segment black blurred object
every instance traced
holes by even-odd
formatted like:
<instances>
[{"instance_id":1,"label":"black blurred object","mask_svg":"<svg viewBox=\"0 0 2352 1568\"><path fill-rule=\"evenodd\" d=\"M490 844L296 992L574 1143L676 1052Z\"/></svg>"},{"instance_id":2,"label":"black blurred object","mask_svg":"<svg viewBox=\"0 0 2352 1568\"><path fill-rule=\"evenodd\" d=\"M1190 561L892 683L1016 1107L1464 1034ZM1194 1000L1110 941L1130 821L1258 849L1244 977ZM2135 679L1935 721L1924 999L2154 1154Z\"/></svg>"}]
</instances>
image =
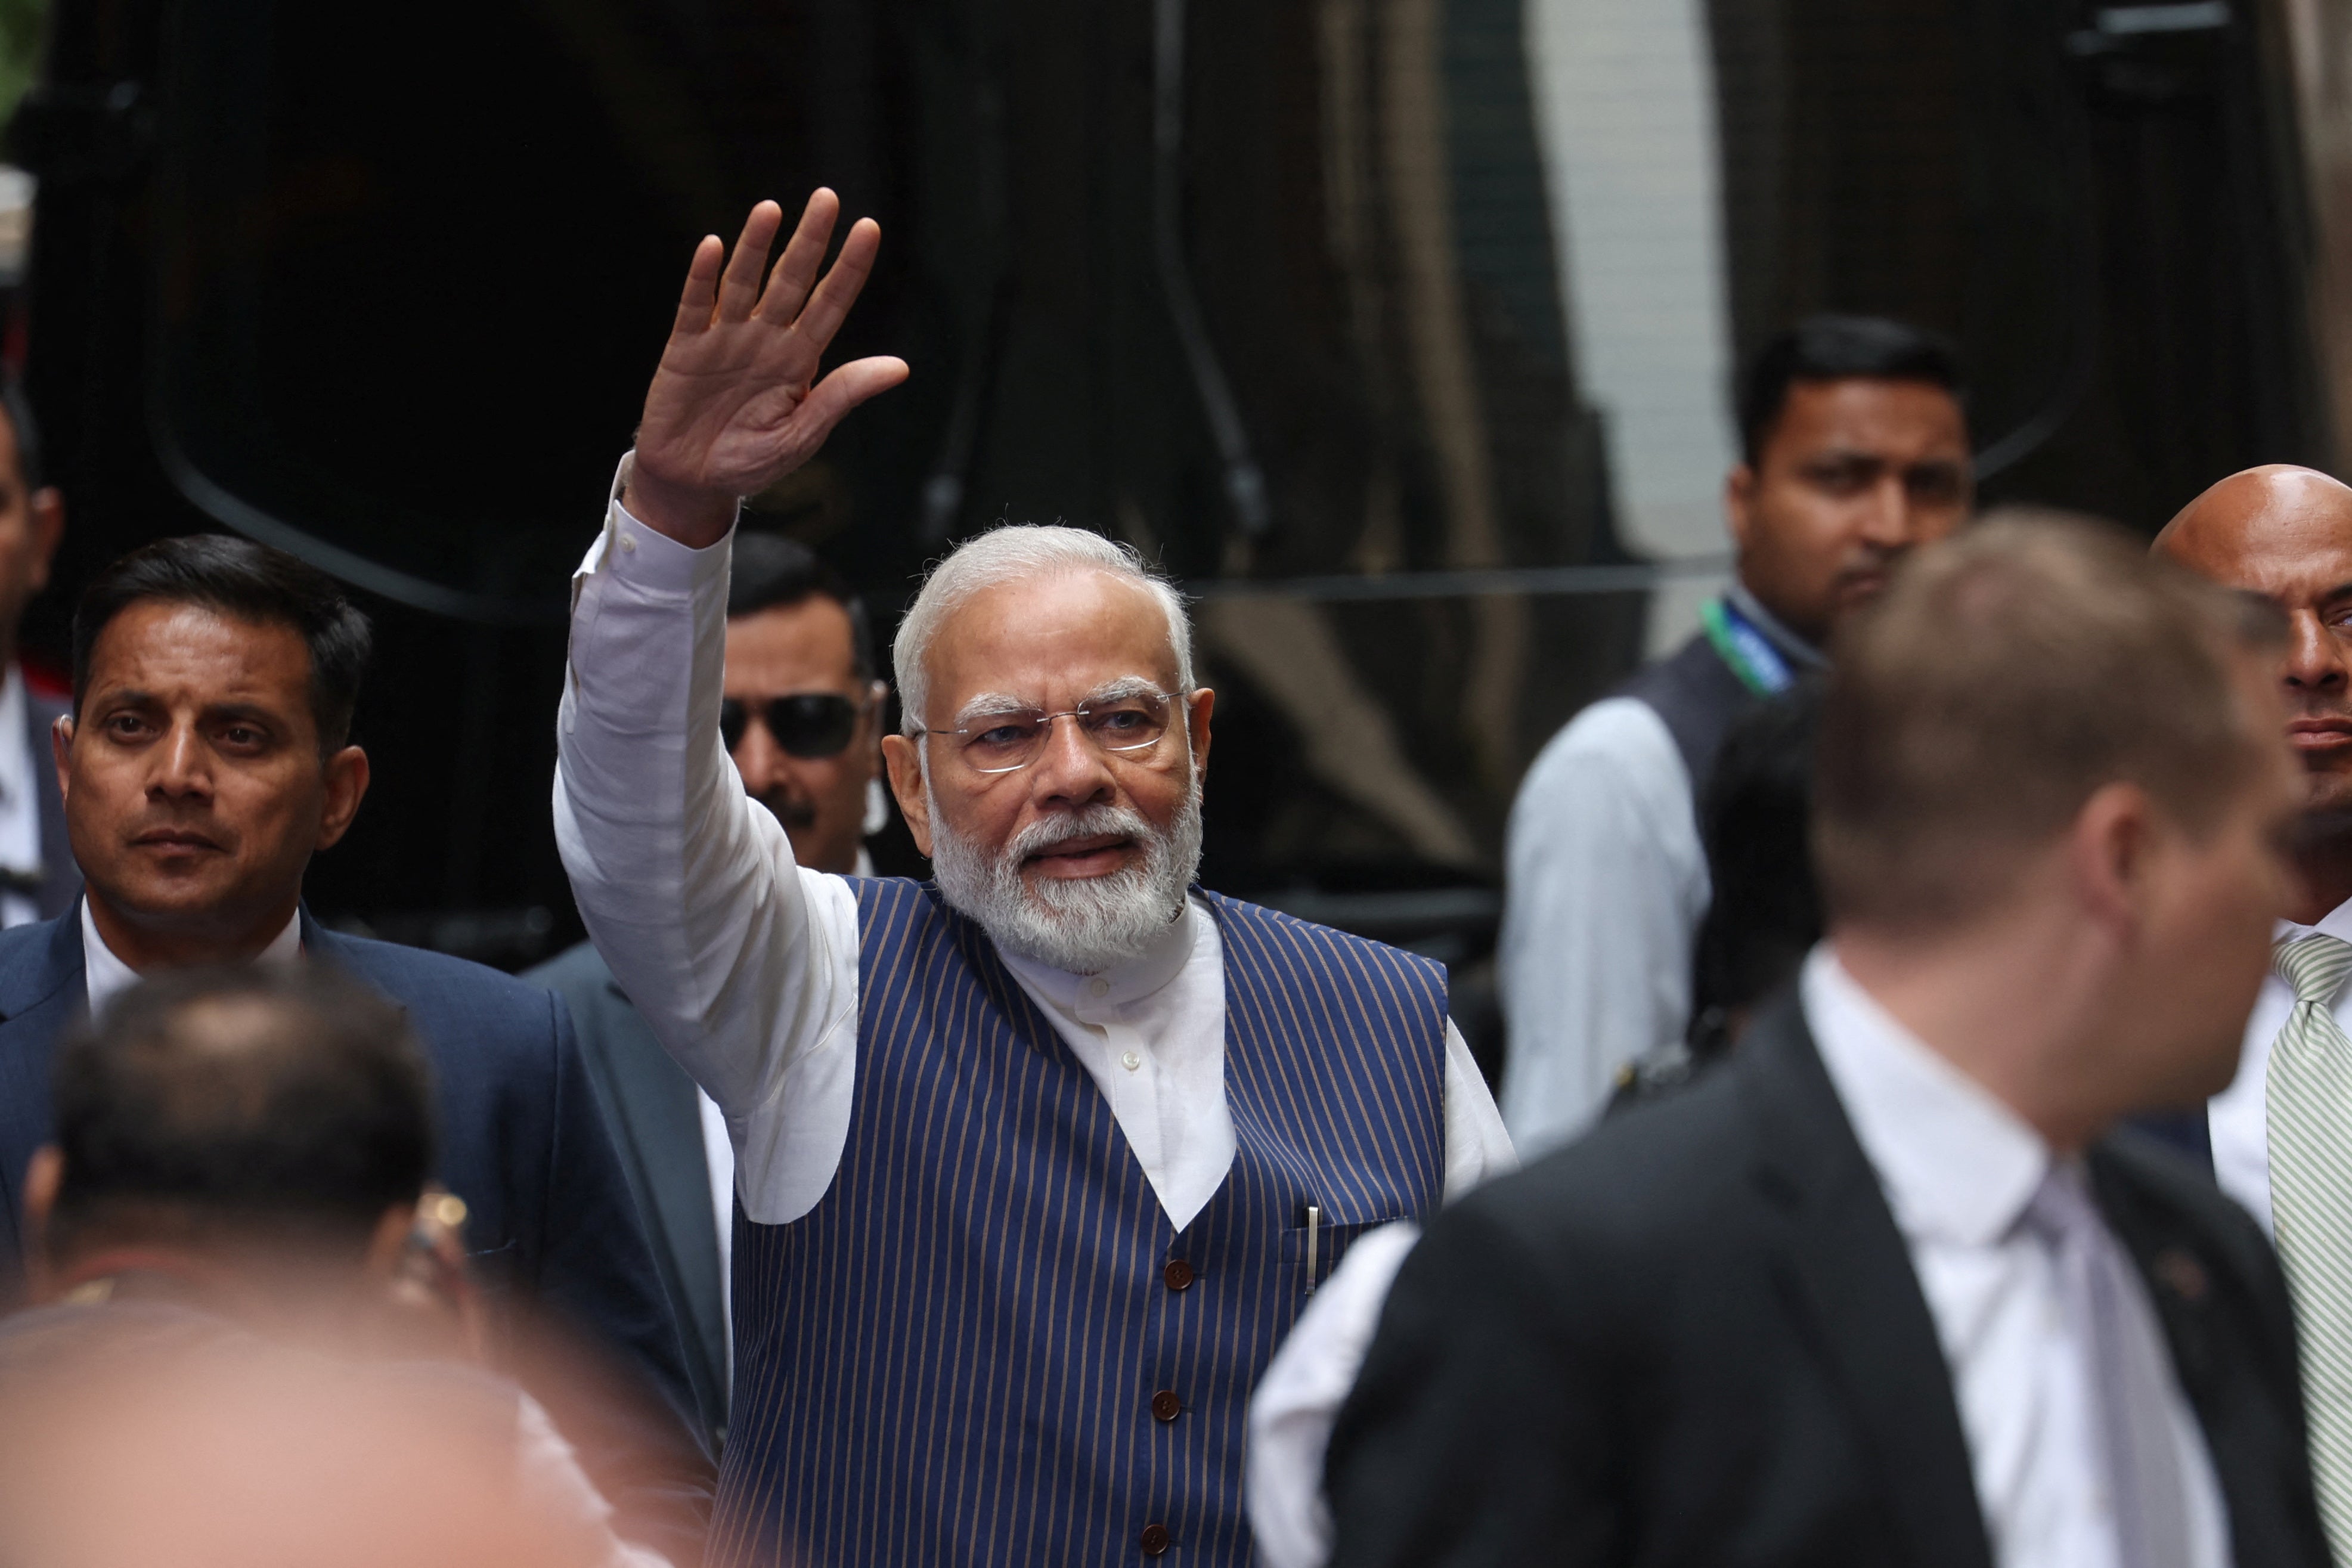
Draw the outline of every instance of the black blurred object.
<instances>
[{"instance_id":1,"label":"black blurred object","mask_svg":"<svg viewBox=\"0 0 2352 1568\"><path fill-rule=\"evenodd\" d=\"M1771 996L1792 984L1825 924L1808 839L1813 754L1821 702L1821 682L1810 678L1743 716L1727 734L1698 809L1712 897L1694 942L1692 1016L1685 1043L1641 1056L1622 1070L1609 1107L1611 1113L1679 1088L1728 1054L1752 1016Z\"/></svg>"}]
</instances>

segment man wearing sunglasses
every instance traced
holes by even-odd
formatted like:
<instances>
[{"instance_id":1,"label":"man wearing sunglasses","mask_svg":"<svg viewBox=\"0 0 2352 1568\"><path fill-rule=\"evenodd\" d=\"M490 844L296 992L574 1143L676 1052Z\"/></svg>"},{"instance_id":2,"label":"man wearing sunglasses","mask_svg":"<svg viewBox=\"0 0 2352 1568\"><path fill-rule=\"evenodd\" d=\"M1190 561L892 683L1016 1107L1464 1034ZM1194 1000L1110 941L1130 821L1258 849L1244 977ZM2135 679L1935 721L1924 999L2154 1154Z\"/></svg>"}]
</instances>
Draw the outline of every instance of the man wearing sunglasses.
<instances>
[{"instance_id":1,"label":"man wearing sunglasses","mask_svg":"<svg viewBox=\"0 0 2352 1568\"><path fill-rule=\"evenodd\" d=\"M808 459L840 416L906 374L895 359L816 369L879 243L871 223L852 228L832 274L816 281L838 204L821 191L769 277L782 214L762 203L733 252L704 239L600 538L576 578L570 672L558 724L557 835L589 931L665 1044L722 1108L737 1154L737 1394L710 1540L712 1563L1092 1563L1164 1556L1195 1568L1250 1561L1242 1491L1246 1395L1304 1303L1356 1238L1512 1163L1499 1116L1447 1015L1444 969L1433 963L1196 888L1213 693L1195 681L1183 600L1125 547L1077 528L1003 527L960 545L925 580L893 645L903 721L883 743L893 792L937 882L837 878L795 863L789 838L723 777L719 658L735 503Z\"/></svg>"},{"instance_id":2,"label":"man wearing sunglasses","mask_svg":"<svg viewBox=\"0 0 2352 1568\"><path fill-rule=\"evenodd\" d=\"M877 679L866 607L834 571L798 542L747 532L735 541L728 600L719 732L746 794L771 813L788 836L794 863L827 873L872 875L863 839L885 826L880 742L888 687ZM682 1330L698 1410L714 1453L723 1443L729 1391L728 1284L735 1161L727 1126L715 1102L671 1059L591 942L583 942L525 975L566 1000Z\"/></svg>"}]
</instances>

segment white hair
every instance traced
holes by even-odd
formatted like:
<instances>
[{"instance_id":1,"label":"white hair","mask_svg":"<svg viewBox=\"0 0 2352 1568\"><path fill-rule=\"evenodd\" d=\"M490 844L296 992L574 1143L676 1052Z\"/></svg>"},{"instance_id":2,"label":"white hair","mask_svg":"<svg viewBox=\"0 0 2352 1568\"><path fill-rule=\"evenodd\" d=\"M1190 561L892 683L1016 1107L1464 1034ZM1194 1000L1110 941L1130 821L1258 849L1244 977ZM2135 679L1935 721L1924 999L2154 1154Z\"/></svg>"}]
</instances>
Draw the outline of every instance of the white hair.
<instances>
[{"instance_id":1,"label":"white hair","mask_svg":"<svg viewBox=\"0 0 2352 1568\"><path fill-rule=\"evenodd\" d=\"M1006 525L973 537L932 567L898 629L893 644L893 659L902 706L902 727L910 736L924 727L928 695L927 653L947 616L979 593L1007 583L1080 571L1097 571L1141 585L1155 598L1166 615L1180 695L1193 689L1191 626L1181 594L1148 564L1135 548L1086 530L1059 525Z\"/></svg>"}]
</instances>

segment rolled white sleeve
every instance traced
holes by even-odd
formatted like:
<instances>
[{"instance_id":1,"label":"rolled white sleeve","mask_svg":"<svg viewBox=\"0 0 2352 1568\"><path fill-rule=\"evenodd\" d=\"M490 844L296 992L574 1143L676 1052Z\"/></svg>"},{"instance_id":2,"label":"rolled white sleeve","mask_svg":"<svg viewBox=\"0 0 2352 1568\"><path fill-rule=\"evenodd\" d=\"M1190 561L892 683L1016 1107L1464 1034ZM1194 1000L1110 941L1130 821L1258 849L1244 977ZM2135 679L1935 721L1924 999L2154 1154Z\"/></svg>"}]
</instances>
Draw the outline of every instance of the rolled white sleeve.
<instances>
[{"instance_id":1,"label":"rolled white sleeve","mask_svg":"<svg viewBox=\"0 0 2352 1568\"><path fill-rule=\"evenodd\" d=\"M1517 1159L1501 1114L1463 1037L1449 1016L1446 1024L1445 1065L1443 1087L1443 1120L1444 1141L1443 1200L1449 1203L1485 1181L1517 1169Z\"/></svg>"},{"instance_id":2,"label":"rolled white sleeve","mask_svg":"<svg viewBox=\"0 0 2352 1568\"><path fill-rule=\"evenodd\" d=\"M1531 768L1513 808L1508 834L1506 912L1500 942L1500 979L1509 1040L1503 1094L1504 1119L1524 1157L1533 1158L1581 1133L1605 1103L1619 1068L1654 1047L1682 1037L1688 1020L1693 940L1710 895L1688 773L1662 720L1648 706L1632 699L1609 699L1591 706L1549 743Z\"/></svg>"},{"instance_id":3,"label":"rolled white sleeve","mask_svg":"<svg viewBox=\"0 0 2352 1568\"><path fill-rule=\"evenodd\" d=\"M1326 1456L1337 1416L1360 1370L1396 1274L1421 1235L1417 1225L1402 1222L1362 1236L1349 1247L1338 1268L1310 1300L1253 1392L1247 1416L1245 1502L1261 1558L1271 1568L1320 1568L1329 1556L1334 1524L1322 1484Z\"/></svg>"},{"instance_id":4,"label":"rolled white sleeve","mask_svg":"<svg viewBox=\"0 0 2352 1568\"><path fill-rule=\"evenodd\" d=\"M694 551L640 523L619 504L617 479L603 531L574 579L569 668L560 710L554 812L558 845L587 929L623 989L668 1050L724 1112L737 1154L737 1189L752 1220L778 1225L804 1215L829 1186L847 1134L858 988L856 899L845 879L796 868L783 828L743 791L718 732L731 540Z\"/></svg>"}]
</instances>

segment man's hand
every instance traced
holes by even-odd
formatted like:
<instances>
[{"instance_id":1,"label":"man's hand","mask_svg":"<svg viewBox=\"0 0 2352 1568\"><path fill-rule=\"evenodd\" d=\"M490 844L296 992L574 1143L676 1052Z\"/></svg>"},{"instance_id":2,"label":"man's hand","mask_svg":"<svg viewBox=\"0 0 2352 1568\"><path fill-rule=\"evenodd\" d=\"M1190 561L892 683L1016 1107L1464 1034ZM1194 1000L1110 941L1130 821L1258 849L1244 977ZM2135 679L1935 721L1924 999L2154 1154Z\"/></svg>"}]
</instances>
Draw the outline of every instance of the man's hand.
<instances>
[{"instance_id":1,"label":"man's hand","mask_svg":"<svg viewBox=\"0 0 2352 1568\"><path fill-rule=\"evenodd\" d=\"M775 202L762 201L752 209L730 259L718 236L705 237L695 252L672 332L647 395L624 503L643 522L694 549L716 543L732 524L738 497L757 493L796 469L816 453L835 424L856 405L905 379L908 367L896 357L854 361L816 380L821 357L866 279L878 245L879 226L866 218L854 225L831 271L815 280L840 207L834 192L820 187L814 195L763 290L762 276L783 215Z\"/></svg>"}]
</instances>

